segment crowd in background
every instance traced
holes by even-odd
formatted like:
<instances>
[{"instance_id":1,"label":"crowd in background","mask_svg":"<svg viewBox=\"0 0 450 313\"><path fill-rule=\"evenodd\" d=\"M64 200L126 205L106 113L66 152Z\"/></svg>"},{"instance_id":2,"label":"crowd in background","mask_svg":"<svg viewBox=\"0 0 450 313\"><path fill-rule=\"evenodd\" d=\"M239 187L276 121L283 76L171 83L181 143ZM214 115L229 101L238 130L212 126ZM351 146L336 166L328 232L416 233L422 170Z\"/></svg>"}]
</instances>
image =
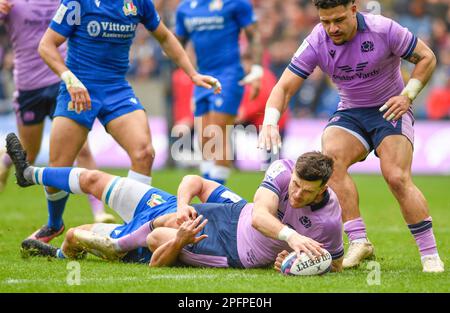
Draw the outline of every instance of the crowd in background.
<instances>
[{"instance_id":1,"label":"crowd in background","mask_svg":"<svg viewBox=\"0 0 450 313\"><path fill-rule=\"evenodd\" d=\"M443 119L450 119L450 0L385 0L375 1L357 0L360 11L380 14L394 19L428 44L436 54L438 61L438 66L430 83L415 102L414 107L416 118ZM263 64L266 70L279 78L300 44L318 22L317 12L311 0L252 0L259 20L259 29L261 33L264 50ZM174 84L171 75L175 70L172 64L166 59L159 46L146 32L144 28L139 28L130 56L129 78L133 80L162 80L167 86L167 103L160 104L169 107L173 105L172 88ZM290 115L296 117L328 117L333 113L339 101L339 97L332 82L317 68L290 103ZM1 64L0 87L0 111L9 110L11 99L10 88L12 77L12 54L4 29L0 26L0 58ZM173 27L175 12L178 0L154 0L156 5L166 24ZM402 67L406 80L413 66L404 60ZM241 42L245 46L245 38Z\"/></svg>"}]
</instances>

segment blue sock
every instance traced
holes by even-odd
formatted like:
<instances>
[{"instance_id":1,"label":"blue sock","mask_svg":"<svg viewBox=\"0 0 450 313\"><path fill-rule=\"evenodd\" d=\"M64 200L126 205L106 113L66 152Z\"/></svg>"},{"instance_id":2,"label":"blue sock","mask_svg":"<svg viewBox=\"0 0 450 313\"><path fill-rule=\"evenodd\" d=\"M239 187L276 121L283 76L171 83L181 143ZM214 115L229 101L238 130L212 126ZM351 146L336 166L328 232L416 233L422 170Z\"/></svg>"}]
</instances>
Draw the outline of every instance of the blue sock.
<instances>
[{"instance_id":1,"label":"blue sock","mask_svg":"<svg viewBox=\"0 0 450 313\"><path fill-rule=\"evenodd\" d=\"M34 173L33 181L38 184L53 187L67 192L71 192L70 187L69 180L70 172L74 169L70 167L53 168L49 168L35 168Z\"/></svg>"},{"instance_id":2,"label":"blue sock","mask_svg":"<svg viewBox=\"0 0 450 313\"><path fill-rule=\"evenodd\" d=\"M50 194L46 193L47 198L48 210L48 221L47 226L56 229L60 229L63 224L63 220L62 217L69 194L64 191L60 191L54 194Z\"/></svg>"},{"instance_id":3,"label":"blue sock","mask_svg":"<svg viewBox=\"0 0 450 313\"><path fill-rule=\"evenodd\" d=\"M204 173L203 175L202 173L202 177L209 180L211 179L209 175L209 173Z\"/></svg>"},{"instance_id":4,"label":"blue sock","mask_svg":"<svg viewBox=\"0 0 450 313\"><path fill-rule=\"evenodd\" d=\"M61 249L59 248L58 247L56 254L56 258L63 259L65 259L66 258Z\"/></svg>"}]
</instances>

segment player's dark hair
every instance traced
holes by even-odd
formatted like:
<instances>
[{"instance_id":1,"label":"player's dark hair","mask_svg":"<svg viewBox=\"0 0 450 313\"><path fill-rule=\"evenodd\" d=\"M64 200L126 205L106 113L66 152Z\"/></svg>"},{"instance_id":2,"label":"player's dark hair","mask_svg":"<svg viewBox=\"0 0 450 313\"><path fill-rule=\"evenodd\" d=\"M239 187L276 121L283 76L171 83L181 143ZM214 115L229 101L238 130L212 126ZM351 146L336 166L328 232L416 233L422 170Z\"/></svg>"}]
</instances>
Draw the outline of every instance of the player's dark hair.
<instances>
[{"instance_id":1,"label":"player's dark hair","mask_svg":"<svg viewBox=\"0 0 450 313\"><path fill-rule=\"evenodd\" d=\"M332 174L333 170L333 166L334 162L333 159L319 152L313 151L315 152L308 152L301 155L297 160L295 166L295 170L298 177L305 180L310 181L314 181L321 180L322 182L321 186L327 183Z\"/></svg>"},{"instance_id":2,"label":"player's dark hair","mask_svg":"<svg viewBox=\"0 0 450 313\"><path fill-rule=\"evenodd\" d=\"M355 0L313 0L314 5L319 9L327 9L337 7L341 5L346 6L350 3L354 4Z\"/></svg>"}]
</instances>

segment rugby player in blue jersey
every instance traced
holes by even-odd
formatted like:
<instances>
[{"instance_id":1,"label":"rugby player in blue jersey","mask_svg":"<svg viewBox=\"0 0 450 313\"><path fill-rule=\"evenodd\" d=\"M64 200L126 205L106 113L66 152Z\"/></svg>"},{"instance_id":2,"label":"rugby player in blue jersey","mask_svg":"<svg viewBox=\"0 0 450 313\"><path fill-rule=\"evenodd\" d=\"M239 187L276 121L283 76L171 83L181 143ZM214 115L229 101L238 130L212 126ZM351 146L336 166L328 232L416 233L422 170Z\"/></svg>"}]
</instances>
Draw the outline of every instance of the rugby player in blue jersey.
<instances>
[{"instance_id":1,"label":"rugby player in blue jersey","mask_svg":"<svg viewBox=\"0 0 450 313\"><path fill-rule=\"evenodd\" d=\"M72 165L96 118L103 124L106 130L127 152L131 160L131 167L128 177L147 184L151 183L151 170L155 152L151 142L151 136L146 113L125 78L129 62L129 52L138 24L142 23L159 43L167 55L189 75L195 85L220 92L220 83L214 77L198 74L177 39L162 22L151 0L95 0L63 0L41 41L39 47L39 53L47 64L63 81L59 91L50 140L50 167L60 167ZM62 217L66 202L68 198L68 193L54 188L48 188L49 193L53 194L54 201L49 203L49 213L54 216L58 223L58 227L46 228L45 241L49 241L61 233L64 228ZM66 63L57 48L67 40L69 46Z\"/></svg>"},{"instance_id":2,"label":"rugby player in blue jersey","mask_svg":"<svg viewBox=\"0 0 450 313\"><path fill-rule=\"evenodd\" d=\"M177 8L176 21L176 34L183 43L191 41L194 47L198 67L201 72L218 78L221 83L223 92L219 95L203 88L195 88L194 93L196 123L203 155L203 160L200 166L200 170L203 176L223 184L229 178L231 163L231 151L226 125L233 125L244 93L244 84L252 84L251 98L255 99L259 92L263 70L261 66L262 50L259 32L257 31L256 20L250 0L182 0ZM253 59L253 65L250 72L245 76L240 59L239 37L241 30L244 30L248 40L248 48ZM213 141L216 145L214 151L205 151L209 140ZM214 136L220 140L210 140Z\"/></svg>"}]
</instances>

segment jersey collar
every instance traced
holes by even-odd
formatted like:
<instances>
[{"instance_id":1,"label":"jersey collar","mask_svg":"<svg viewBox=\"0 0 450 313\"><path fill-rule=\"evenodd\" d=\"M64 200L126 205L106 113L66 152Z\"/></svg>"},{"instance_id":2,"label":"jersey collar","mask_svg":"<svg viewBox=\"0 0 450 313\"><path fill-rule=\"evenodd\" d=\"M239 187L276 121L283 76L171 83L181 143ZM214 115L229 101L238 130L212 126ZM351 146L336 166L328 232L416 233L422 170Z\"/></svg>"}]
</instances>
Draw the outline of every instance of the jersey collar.
<instances>
[{"instance_id":1,"label":"jersey collar","mask_svg":"<svg viewBox=\"0 0 450 313\"><path fill-rule=\"evenodd\" d=\"M357 31L365 31L367 28L364 16L360 13L358 12L356 13L357 23Z\"/></svg>"},{"instance_id":2,"label":"jersey collar","mask_svg":"<svg viewBox=\"0 0 450 313\"><path fill-rule=\"evenodd\" d=\"M324 193L323 199L318 203L314 204L313 203L310 207L311 211L316 211L326 206L328 203L330 199L330 194L328 190L328 188Z\"/></svg>"}]
</instances>

